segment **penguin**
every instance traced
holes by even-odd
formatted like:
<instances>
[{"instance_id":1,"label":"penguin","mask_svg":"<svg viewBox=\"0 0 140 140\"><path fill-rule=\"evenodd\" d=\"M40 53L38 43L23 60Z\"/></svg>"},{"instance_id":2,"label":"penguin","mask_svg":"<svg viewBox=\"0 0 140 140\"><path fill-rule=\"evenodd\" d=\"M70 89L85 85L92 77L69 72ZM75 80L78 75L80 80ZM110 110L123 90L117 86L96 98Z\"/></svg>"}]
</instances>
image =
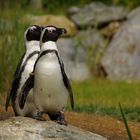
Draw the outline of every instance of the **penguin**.
<instances>
[{"instance_id":1,"label":"penguin","mask_svg":"<svg viewBox=\"0 0 140 140\"><path fill-rule=\"evenodd\" d=\"M37 108L35 106L33 99L33 94L31 89L30 92L30 96L28 96L27 101L23 110L19 106L19 95L22 87L26 80L28 79L29 75L33 70L34 65L36 60L38 57L40 50L40 38L43 28L42 26L34 25L33 25L26 29L26 30L24 33L25 48L25 52L20 60L20 61L17 67L14 75L12 85L9 94L7 95L5 107L7 112L9 105L11 99L12 103L12 106L16 117L17 116L24 116L28 117L37 118L42 120L44 119L40 116L37 116L38 112Z\"/></svg>"},{"instance_id":2,"label":"penguin","mask_svg":"<svg viewBox=\"0 0 140 140\"><path fill-rule=\"evenodd\" d=\"M68 99L68 96L70 96L70 100L72 111L74 108L74 99L71 85L67 76L65 72L64 65L57 48L56 41L58 40L59 36L65 33L66 33L66 29L62 28L58 28L54 26L46 26L43 30L41 35L40 44L41 50L36 62L34 66L34 69L30 76L25 83L20 94L20 98L19 103L20 107L23 108L26 101L26 98L31 88L32 89L33 87L33 94L35 103L40 112L45 113L47 113L51 120L63 125L67 125L67 123L65 119L64 112L65 111Z\"/></svg>"}]
</instances>

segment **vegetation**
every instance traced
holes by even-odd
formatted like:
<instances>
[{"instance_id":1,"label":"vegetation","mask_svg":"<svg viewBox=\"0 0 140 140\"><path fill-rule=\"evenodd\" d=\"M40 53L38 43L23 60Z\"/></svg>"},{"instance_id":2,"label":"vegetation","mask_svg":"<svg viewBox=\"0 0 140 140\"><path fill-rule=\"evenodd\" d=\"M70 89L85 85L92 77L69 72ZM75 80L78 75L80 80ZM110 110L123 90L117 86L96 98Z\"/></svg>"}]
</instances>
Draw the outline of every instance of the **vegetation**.
<instances>
[{"instance_id":1,"label":"vegetation","mask_svg":"<svg viewBox=\"0 0 140 140\"><path fill-rule=\"evenodd\" d=\"M128 135L129 140L133 140L129 127L124 113L122 108L121 104L119 104L119 108L120 108L121 115L123 119L124 124Z\"/></svg>"},{"instance_id":2,"label":"vegetation","mask_svg":"<svg viewBox=\"0 0 140 140\"><path fill-rule=\"evenodd\" d=\"M17 15L16 12L17 11L7 11L6 13L2 13L1 11L0 28L0 39L1 37L0 44L1 44L0 49L0 63L1 67L0 72L0 93L8 92L7 91L11 82L12 78L13 75L20 58L23 53L24 48L24 44L23 40L24 40L23 36L25 28L29 25L24 25L18 21L20 15L21 15L20 11Z\"/></svg>"},{"instance_id":3,"label":"vegetation","mask_svg":"<svg viewBox=\"0 0 140 140\"><path fill-rule=\"evenodd\" d=\"M106 115L104 114L110 115L116 117L117 115L120 119L120 111L118 105L119 101L123 106L123 109L125 113L127 118L133 120L140 121L140 101L139 103L140 97L140 93L139 95L140 89L140 83L117 82L113 82L106 80L95 80L93 81L88 81L80 83L73 83L73 89L75 97L75 110L79 112L84 112L101 114Z\"/></svg>"}]
</instances>

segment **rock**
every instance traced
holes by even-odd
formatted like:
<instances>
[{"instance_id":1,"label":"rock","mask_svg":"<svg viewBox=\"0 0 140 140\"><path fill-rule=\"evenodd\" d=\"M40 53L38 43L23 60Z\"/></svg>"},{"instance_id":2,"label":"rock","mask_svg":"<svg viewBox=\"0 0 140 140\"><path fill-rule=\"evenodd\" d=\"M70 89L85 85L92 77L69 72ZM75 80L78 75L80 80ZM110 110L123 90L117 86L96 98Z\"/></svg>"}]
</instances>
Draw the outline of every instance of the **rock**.
<instances>
[{"instance_id":1,"label":"rock","mask_svg":"<svg viewBox=\"0 0 140 140\"><path fill-rule=\"evenodd\" d=\"M32 25L43 25L41 26L53 25L57 27L65 28L67 31L67 36L74 36L77 32L77 30L75 24L66 17L64 16L48 15L35 16L33 15L26 15L21 19L21 23L22 22Z\"/></svg>"},{"instance_id":2,"label":"rock","mask_svg":"<svg viewBox=\"0 0 140 140\"><path fill-rule=\"evenodd\" d=\"M140 9L140 7L138 7L136 8L130 12L127 16L128 21L129 20L133 20L131 19L135 20L134 19L139 17Z\"/></svg>"},{"instance_id":3,"label":"rock","mask_svg":"<svg viewBox=\"0 0 140 140\"><path fill-rule=\"evenodd\" d=\"M103 50L105 46L105 41L104 39L99 32L95 29L94 29L88 28L90 29L80 31L74 39L76 43L76 47L80 50L78 51L82 53L78 56L78 55L77 53L78 58L76 58L81 60L81 61L85 60L89 62L94 62L92 61L96 59L92 58L97 56L96 55L97 53L101 53Z\"/></svg>"},{"instance_id":4,"label":"rock","mask_svg":"<svg viewBox=\"0 0 140 140\"><path fill-rule=\"evenodd\" d=\"M70 79L74 81L81 81L79 82L84 81L90 79L91 76L89 68L86 63L82 62L76 62L76 63L72 61L68 61L66 64L65 62L66 66L66 71Z\"/></svg>"},{"instance_id":5,"label":"rock","mask_svg":"<svg viewBox=\"0 0 140 140\"><path fill-rule=\"evenodd\" d=\"M105 48L105 41L104 39L97 30L93 29L89 29L84 31L84 30L79 32L75 37L71 38L63 38L58 40L57 45L65 65L66 71L68 74L69 78L75 81L81 81L89 79L91 77L90 68L91 64L94 68L95 66L95 65L99 63L100 59Z\"/></svg>"},{"instance_id":6,"label":"rock","mask_svg":"<svg viewBox=\"0 0 140 140\"><path fill-rule=\"evenodd\" d=\"M59 39L57 43L60 54L64 62L66 72L69 78L70 79L74 81L82 81L86 80L90 78L90 74L88 66L83 62L79 61L76 60L77 54L77 52L79 56L81 54L80 51L75 51L76 49L76 43L74 39L75 38L62 38L60 39Z\"/></svg>"},{"instance_id":7,"label":"rock","mask_svg":"<svg viewBox=\"0 0 140 140\"><path fill-rule=\"evenodd\" d=\"M64 61L74 60L75 54L75 44L76 46L74 39L72 38L62 38L58 39L57 43L58 49L60 53L62 58L63 58Z\"/></svg>"},{"instance_id":8,"label":"rock","mask_svg":"<svg viewBox=\"0 0 140 140\"><path fill-rule=\"evenodd\" d=\"M101 30L101 34L109 39L113 38L112 37L118 30L121 25L121 23L117 21L115 21L110 23L102 29Z\"/></svg>"},{"instance_id":9,"label":"rock","mask_svg":"<svg viewBox=\"0 0 140 140\"><path fill-rule=\"evenodd\" d=\"M107 139L99 135L86 131L76 127L70 125L66 126L60 125L54 122L47 121L45 122L35 120L30 118L22 117L14 117L10 119L5 121L0 121L0 139L3 140L43 140L107 140Z\"/></svg>"},{"instance_id":10,"label":"rock","mask_svg":"<svg viewBox=\"0 0 140 140\"><path fill-rule=\"evenodd\" d=\"M140 80L140 37L140 16L139 11L140 13L140 7L133 11L128 15L128 19L120 28L115 35L110 44L107 50L104 55L103 59L102 60L102 64L104 68L108 75L108 78L112 80Z\"/></svg>"},{"instance_id":11,"label":"rock","mask_svg":"<svg viewBox=\"0 0 140 140\"><path fill-rule=\"evenodd\" d=\"M76 11L76 10L74 11L75 13L74 15L73 12L69 12L69 11L73 11L71 9L68 10L69 13L72 13L72 15L70 15L72 21L77 25L82 28L82 27L95 26L95 27L98 26L102 25L106 23L110 23L108 22L113 21L123 20L126 16L128 13L128 9L124 8L126 7L118 6L107 6L102 3L98 2L93 2L89 4L88 4L81 8Z\"/></svg>"},{"instance_id":12,"label":"rock","mask_svg":"<svg viewBox=\"0 0 140 140\"><path fill-rule=\"evenodd\" d=\"M73 6L69 8L68 11L68 15L73 15L79 12L80 10L81 9L76 6Z\"/></svg>"}]
</instances>

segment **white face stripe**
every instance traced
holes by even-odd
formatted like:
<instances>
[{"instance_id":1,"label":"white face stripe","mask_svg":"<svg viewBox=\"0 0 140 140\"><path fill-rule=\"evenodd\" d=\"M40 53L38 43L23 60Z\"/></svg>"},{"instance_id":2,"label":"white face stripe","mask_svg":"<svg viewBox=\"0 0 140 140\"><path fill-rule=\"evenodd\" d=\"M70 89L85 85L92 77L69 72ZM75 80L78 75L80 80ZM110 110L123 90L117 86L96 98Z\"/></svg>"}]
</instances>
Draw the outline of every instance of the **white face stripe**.
<instances>
[{"instance_id":1,"label":"white face stripe","mask_svg":"<svg viewBox=\"0 0 140 140\"><path fill-rule=\"evenodd\" d=\"M32 30L36 29L36 26L33 26L29 27L30 30Z\"/></svg>"},{"instance_id":2,"label":"white face stripe","mask_svg":"<svg viewBox=\"0 0 140 140\"><path fill-rule=\"evenodd\" d=\"M54 27L46 27L47 30L52 31L57 29Z\"/></svg>"}]
</instances>

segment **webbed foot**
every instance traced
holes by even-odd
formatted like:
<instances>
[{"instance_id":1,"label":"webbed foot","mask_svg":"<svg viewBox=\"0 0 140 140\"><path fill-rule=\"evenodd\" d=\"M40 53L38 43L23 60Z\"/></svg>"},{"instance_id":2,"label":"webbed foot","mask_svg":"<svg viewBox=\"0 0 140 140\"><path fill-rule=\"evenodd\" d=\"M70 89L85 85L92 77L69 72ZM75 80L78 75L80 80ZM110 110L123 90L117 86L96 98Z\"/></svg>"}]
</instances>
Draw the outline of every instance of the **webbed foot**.
<instances>
[{"instance_id":1,"label":"webbed foot","mask_svg":"<svg viewBox=\"0 0 140 140\"><path fill-rule=\"evenodd\" d=\"M56 122L61 125L66 125L67 127L68 124L66 120L65 119L64 113L63 112L59 112L55 114L52 114L48 113L49 116L51 120Z\"/></svg>"},{"instance_id":2,"label":"webbed foot","mask_svg":"<svg viewBox=\"0 0 140 140\"><path fill-rule=\"evenodd\" d=\"M33 118L40 121L46 121L46 120L43 116L44 113L42 112L38 112Z\"/></svg>"}]
</instances>

